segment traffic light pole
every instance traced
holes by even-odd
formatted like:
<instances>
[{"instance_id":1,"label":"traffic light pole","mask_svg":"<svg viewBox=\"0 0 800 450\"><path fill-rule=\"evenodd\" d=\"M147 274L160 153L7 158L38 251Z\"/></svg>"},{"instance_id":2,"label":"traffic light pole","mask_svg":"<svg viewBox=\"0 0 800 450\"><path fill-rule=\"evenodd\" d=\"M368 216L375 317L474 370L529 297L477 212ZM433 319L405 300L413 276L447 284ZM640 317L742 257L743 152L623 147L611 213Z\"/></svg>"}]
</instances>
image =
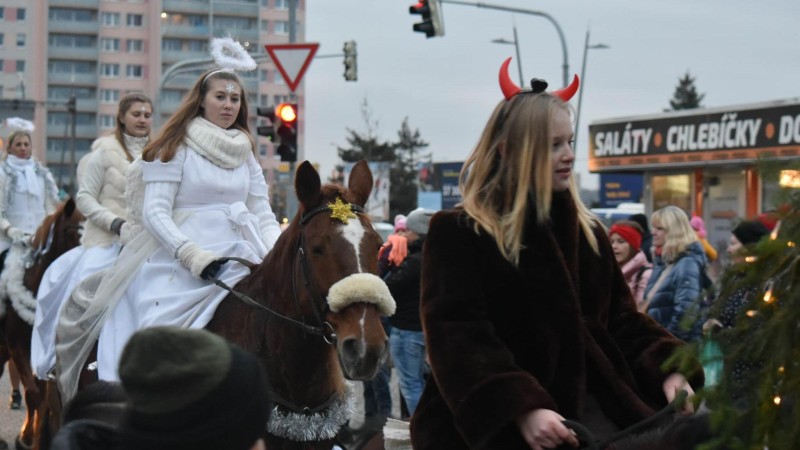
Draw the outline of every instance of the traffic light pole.
<instances>
[{"instance_id":1,"label":"traffic light pole","mask_svg":"<svg viewBox=\"0 0 800 450\"><path fill-rule=\"evenodd\" d=\"M456 0L439 0L440 3L446 3L459 5L472 6L480 8L499 10L543 17L551 22L557 30L561 44L563 56L563 87L569 86L569 73L567 48L565 38L562 30L559 25L552 16L544 12L540 11L520 8L495 5L479 2L471 2Z\"/></svg>"},{"instance_id":2,"label":"traffic light pole","mask_svg":"<svg viewBox=\"0 0 800 450\"><path fill-rule=\"evenodd\" d=\"M297 198L294 187L295 181L296 160L289 163L289 185L287 188L286 200L287 216L291 220L298 210ZM289 43L296 43L296 12L298 0L288 0L289 39ZM296 148L297 157L300 157L300 149ZM301 156L305 158L304 151ZM300 134L299 133L299 129L295 130Z\"/></svg>"}]
</instances>

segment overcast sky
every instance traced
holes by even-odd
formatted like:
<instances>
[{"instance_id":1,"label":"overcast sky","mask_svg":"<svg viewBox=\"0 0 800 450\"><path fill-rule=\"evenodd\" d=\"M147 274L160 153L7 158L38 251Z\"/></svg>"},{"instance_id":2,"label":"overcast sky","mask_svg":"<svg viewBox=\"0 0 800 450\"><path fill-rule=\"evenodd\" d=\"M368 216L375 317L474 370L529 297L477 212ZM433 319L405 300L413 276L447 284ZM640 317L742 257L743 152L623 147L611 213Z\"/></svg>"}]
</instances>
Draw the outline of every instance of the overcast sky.
<instances>
[{"instance_id":1,"label":"overcast sky","mask_svg":"<svg viewBox=\"0 0 800 450\"><path fill-rule=\"evenodd\" d=\"M516 24L525 80L535 77L547 79L551 89L562 87L562 49L556 28L543 17L451 4L442 4L446 36L428 39L410 28L420 17L408 14L409 0L307 0L307 41L321 43L318 55L341 53L344 41L356 40L358 52L358 82L344 82L342 58L315 59L305 77L305 158L319 163L325 177L338 161L336 145L345 145L346 129L366 130L359 108L366 98L379 125L378 136L394 140L404 116L429 144L435 162L464 160L476 142L494 105L502 98L497 82L498 67L507 56L515 56L514 46L492 43L493 38L513 39L512 27ZM591 44L605 43L611 48L588 50L576 167L584 187L596 188L597 176L588 176L588 124L595 120L660 112L667 108L679 78L689 70L707 108L800 97L800 0L678 0L660 1L638 0L499 0L485 3L542 11L554 17L565 35L570 73L580 74L587 27L591 30ZM519 77L513 61L509 71L516 82Z\"/></svg>"}]
</instances>

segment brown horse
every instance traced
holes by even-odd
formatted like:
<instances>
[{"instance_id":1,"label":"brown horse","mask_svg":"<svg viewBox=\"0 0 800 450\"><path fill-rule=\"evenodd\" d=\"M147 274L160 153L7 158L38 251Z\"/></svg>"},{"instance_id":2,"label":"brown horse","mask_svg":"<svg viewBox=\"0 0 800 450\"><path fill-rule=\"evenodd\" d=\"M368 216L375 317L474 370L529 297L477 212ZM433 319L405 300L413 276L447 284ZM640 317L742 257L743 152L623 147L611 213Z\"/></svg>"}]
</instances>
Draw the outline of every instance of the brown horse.
<instances>
[{"instance_id":1,"label":"brown horse","mask_svg":"<svg viewBox=\"0 0 800 450\"><path fill-rule=\"evenodd\" d=\"M26 417L17 440L18 447L29 448L33 446L36 419L44 390L44 382L34 377L30 362L30 352L32 332L32 324L22 317L27 314L17 312L9 298L4 298L0 300L5 304L5 316L0 319L0 339L2 343L0 351L0 376L8 358L12 358L19 372L25 392ZM42 278L47 267L57 258L80 243L81 222L84 218L76 208L74 200L70 198L54 213L46 217L33 236L31 246L33 250L22 278L22 284L29 292L31 298L35 299ZM14 270L9 267L10 262L7 258L5 270Z\"/></svg>"},{"instance_id":2,"label":"brown horse","mask_svg":"<svg viewBox=\"0 0 800 450\"><path fill-rule=\"evenodd\" d=\"M381 314L393 314L394 303L385 285L377 276L377 254L382 242L362 208L372 189L372 174L364 160L354 166L347 189L336 185L321 186L319 175L307 161L297 168L295 185L300 205L299 212L262 263L235 287L235 291L255 300L261 307L248 306L232 294L220 305L207 329L217 333L258 355L266 368L275 406L268 426L267 447L271 449L332 449L334 435L348 419L352 409L352 396L345 378L360 380L371 379L387 357L388 349L387 337L380 321Z\"/></svg>"}]
</instances>

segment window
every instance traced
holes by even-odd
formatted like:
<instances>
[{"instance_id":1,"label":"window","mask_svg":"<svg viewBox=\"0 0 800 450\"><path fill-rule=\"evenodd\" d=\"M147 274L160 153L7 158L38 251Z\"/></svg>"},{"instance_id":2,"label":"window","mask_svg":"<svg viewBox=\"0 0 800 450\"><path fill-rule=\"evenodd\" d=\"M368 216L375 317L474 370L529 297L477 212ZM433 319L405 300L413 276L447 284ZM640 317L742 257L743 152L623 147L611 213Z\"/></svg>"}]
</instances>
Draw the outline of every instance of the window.
<instances>
[{"instance_id":1,"label":"window","mask_svg":"<svg viewBox=\"0 0 800 450\"><path fill-rule=\"evenodd\" d=\"M142 53L144 45L143 44L143 40L139 39L127 39L127 53Z\"/></svg>"},{"instance_id":2,"label":"window","mask_svg":"<svg viewBox=\"0 0 800 450\"><path fill-rule=\"evenodd\" d=\"M266 144L260 144L259 147L259 156L264 157L266 157L268 154L268 148Z\"/></svg>"},{"instance_id":3,"label":"window","mask_svg":"<svg viewBox=\"0 0 800 450\"><path fill-rule=\"evenodd\" d=\"M214 19L214 29L233 30L253 30L257 28L257 22L255 19L249 18L227 17L217 16Z\"/></svg>"},{"instance_id":4,"label":"window","mask_svg":"<svg viewBox=\"0 0 800 450\"><path fill-rule=\"evenodd\" d=\"M25 70L25 61L23 60L17 60L16 63L16 72L19 73L24 72Z\"/></svg>"},{"instance_id":5,"label":"window","mask_svg":"<svg viewBox=\"0 0 800 450\"><path fill-rule=\"evenodd\" d=\"M275 21L274 24L274 28L273 33L277 35L288 35L289 33L289 26L288 21Z\"/></svg>"},{"instance_id":6,"label":"window","mask_svg":"<svg viewBox=\"0 0 800 450\"><path fill-rule=\"evenodd\" d=\"M268 74L269 74L268 70L264 69L263 69L261 70L260 71L260 81L264 82L268 81Z\"/></svg>"},{"instance_id":7,"label":"window","mask_svg":"<svg viewBox=\"0 0 800 450\"><path fill-rule=\"evenodd\" d=\"M162 41L162 50L167 51L182 51L182 40L178 39L168 38L164 38Z\"/></svg>"},{"instance_id":8,"label":"window","mask_svg":"<svg viewBox=\"0 0 800 450\"><path fill-rule=\"evenodd\" d=\"M273 104L275 105L279 105L282 103L288 103L289 101L289 96L287 95L274 95L273 98Z\"/></svg>"},{"instance_id":9,"label":"window","mask_svg":"<svg viewBox=\"0 0 800 450\"><path fill-rule=\"evenodd\" d=\"M4 20L4 7L1 7L0 5L0 20Z\"/></svg>"},{"instance_id":10,"label":"window","mask_svg":"<svg viewBox=\"0 0 800 450\"><path fill-rule=\"evenodd\" d=\"M2 33L0 33L0 48L2 48L4 44L4 34Z\"/></svg>"},{"instance_id":11,"label":"window","mask_svg":"<svg viewBox=\"0 0 800 450\"><path fill-rule=\"evenodd\" d=\"M97 70L96 66L93 62L80 61L50 60L48 63L48 72L54 74L95 74Z\"/></svg>"},{"instance_id":12,"label":"window","mask_svg":"<svg viewBox=\"0 0 800 450\"><path fill-rule=\"evenodd\" d=\"M115 27L120 25L120 14L118 13L103 12L101 18L101 22L103 26L111 27Z\"/></svg>"},{"instance_id":13,"label":"window","mask_svg":"<svg viewBox=\"0 0 800 450\"><path fill-rule=\"evenodd\" d=\"M133 78L138 79L142 78L143 74L143 69L142 65L127 65L126 68L126 74L127 78Z\"/></svg>"},{"instance_id":14,"label":"window","mask_svg":"<svg viewBox=\"0 0 800 450\"><path fill-rule=\"evenodd\" d=\"M128 27L142 27L143 25L143 15L139 14L127 14L126 22Z\"/></svg>"},{"instance_id":15,"label":"window","mask_svg":"<svg viewBox=\"0 0 800 450\"><path fill-rule=\"evenodd\" d=\"M16 16L17 21L25 21L26 17L26 9L24 8L17 8L17 12Z\"/></svg>"},{"instance_id":16,"label":"window","mask_svg":"<svg viewBox=\"0 0 800 450\"><path fill-rule=\"evenodd\" d=\"M96 11L79 9L50 7L49 12L49 19L56 21L83 22L95 22L97 19Z\"/></svg>"},{"instance_id":17,"label":"window","mask_svg":"<svg viewBox=\"0 0 800 450\"><path fill-rule=\"evenodd\" d=\"M104 52L118 52L120 48L120 39L116 38L101 38L101 50Z\"/></svg>"},{"instance_id":18,"label":"window","mask_svg":"<svg viewBox=\"0 0 800 450\"><path fill-rule=\"evenodd\" d=\"M268 106L268 102L269 96L265 94L261 94L260 96L258 105L262 107L264 107Z\"/></svg>"},{"instance_id":19,"label":"window","mask_svg":"<svg viewBox=\"0 0 800 450\"><path fill-rule=\"evenodd\" d=\"M97 44L97 40L96 36L92 35L62 34L54 33L50 33L48 37L48 42L51 47L84 48L95 48Z\"/></svg>"},{"instance_id":20,"label":"window","mask_svg":"<svg viewBox=\"0 0 800 450\"><path fill-rule=\"evenodd\" d=\"M114 64L102 63L100 66L100 73L102 77L111 78L115 78L119 77L120 73L120 64Z\"/></svg>"},{"instance_id":21,"label":"window","mask_svg":"<svg viewBox=\"0 0 800 450\"><path fill-rule=\"evenodd\" d=\"M106 103L115 104L119 102L120 94L118 90L102 89L100 93L100 99L102 103Z\"/></svg>"},{"instance_id":22,"label":"window","mask_svg":"<svg viewBox=\"0 0 800 450\"><path fill-rule=\"evenodd\" d=\"M116 127L115 116L113 115L106 115L104 114L99 116L99 122L98 124L100 128L114 128Z\"/></svg>"},{"instance_id":23,"label":"window","mask_svg":"<svg viewBox=\"0 0 800 450\"><path fill-rule=\"evenodd\" d=\"M24 33L18 33L17 35L17 39L16 44L18 48L24 48L26 45L26 34Z\"/></svg>"},{"instance_id":24,"label":"window","mask_svg":"<svg viewBox=\"0 0 800 450\"><path fill-rule=\"evenodd\" d=\"M275 0L275 4L274 9L279 10L287 10L288 8L288 0Z\"/></svg>"},{"instance_id":25,"label":"window","mask_svg":"<svg viewBox=\"0 0 800 450\"><path fill-rule=\"evenodd\" d=\"M279 71L278 72L277 70L273 72L273 84L278 85L284 85L285 83L284 79L282 75Z\"/></svg>"},{"instance_id":26,"label":"window","mask_svg":"<svg viewBox=\"0 0 800 450\"><path fill-rule=\"evenodd\" d=\"M174 103L178 103L182 100L183 96L183 92L179 90L166 89L162 91L161 97L160 97L162 101L167 102Z\"/></svg>"},{"instance_id":27,"label":"window","mask_svg":"<svg viewBox=\"0 0 800 450\"><path fill-rule=\"evenodd\" d=\"M208 53L208 46L207 41L203 40L187 40L187 50L193 52L197 52Z\"/></svg>"}]
</instances>

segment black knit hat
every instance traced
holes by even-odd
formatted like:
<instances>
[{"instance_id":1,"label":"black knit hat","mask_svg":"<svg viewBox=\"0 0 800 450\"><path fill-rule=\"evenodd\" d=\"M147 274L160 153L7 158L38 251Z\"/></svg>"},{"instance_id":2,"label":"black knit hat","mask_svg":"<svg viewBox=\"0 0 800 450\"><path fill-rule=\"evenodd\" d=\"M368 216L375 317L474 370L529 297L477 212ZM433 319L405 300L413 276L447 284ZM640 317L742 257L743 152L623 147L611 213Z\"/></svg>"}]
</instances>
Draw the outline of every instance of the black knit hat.
<instances>
[{"instance_id":1,"label":"black knit hat","mask_svg":"<svg viewBox=\"0 0 800 450\"><path fill-rule=\"evenodd\" d=\"M742 221L736 226L732 232L735 237L744 245L752 244L757 242L762 238L770 233L768 229L760 221Z\"/></svg>"},{"instance_id":2,"label":"black knit hat","mask_svg":"<svg viewBox=\"0 0 800 450\"><path fill-rule=\"evenodd\" d=\"M248 450L265 432L271 406L264 370L255 356L207 331L166 327L155 327L140 331L133 335L126 346L120 359L119 376L129 398L129 410L121 426L123 449L178 450L217 450L221 449Z\"/></svg>"}]
</instances>

